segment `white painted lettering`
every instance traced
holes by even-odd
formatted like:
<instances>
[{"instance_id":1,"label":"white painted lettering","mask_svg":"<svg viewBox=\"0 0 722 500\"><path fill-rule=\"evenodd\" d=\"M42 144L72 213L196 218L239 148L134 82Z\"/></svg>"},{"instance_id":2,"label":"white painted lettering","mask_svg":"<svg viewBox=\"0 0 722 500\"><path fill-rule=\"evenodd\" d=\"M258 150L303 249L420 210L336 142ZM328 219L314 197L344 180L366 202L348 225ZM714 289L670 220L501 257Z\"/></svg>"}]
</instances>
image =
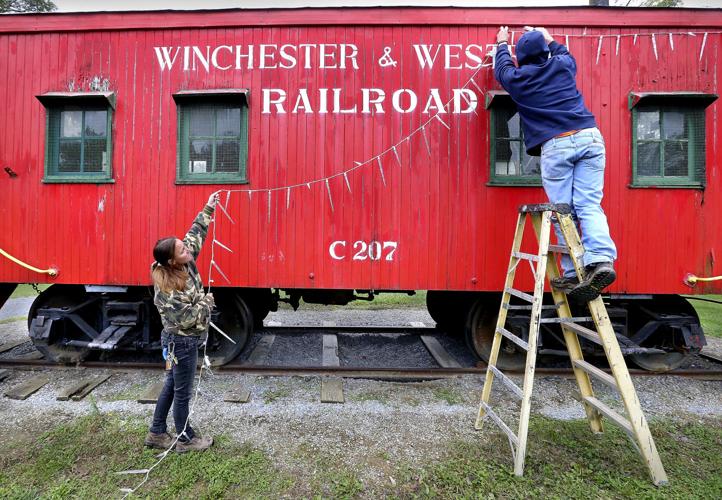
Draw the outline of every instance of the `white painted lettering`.
<instances>
[{"instance_id":1,"label":"white painted lettering","mask_svg":"<svg viewBox=\"0 0 722 500\"><path fill-rule=\"evenodd\" d=\"M265 44L261 44L259 47L260 54L259 55L260 60L259 63L259 69L263 69L267 68L272 69L277 67L275 60L275 56L277 45ZM267 65L266 59L270 59L272 60ZM272 52L268 53L266 51L272 48Z\"/></svg>"},{"instance_id":2,"label":"white painted lettering","mask_svg":"<svg viewBox=\"0 0 722 500\"><path fill-rule=\"evenodd\" d=\"M210 46L206 46L205 56L198 46L193 46L193 62L192 69L197 70L196 61L199 61L201 65L205 68L207 73L210 69Z\"/></svg>"},{"instance_id":3,"label":"white painted lettering","mask_svg":"<svg viewBox=\"0 0 722 500\"><path fill-rule=\"evenodd\" d=\"M436 50L432 58L429 47L433 47L433 45L418 45L414 44L413 47L415 51L417 58L422 69L425 69L427 65L431 70L441 47L440 45L436 47Z\"/></svg>"},{"instance_id":4,"label":"white painted lettering","mask_svg":"<svg viewBox=\"0 0 722 500\"><path fill-rule=\"evenodd\" d=\"M174 63L180 51L180 47L175 47L175 52L171 59L170 52L173 47L154 47L156 55L161 71L165 70L167 66L168 70L172 69Z\"/></svg>"},{"instance_id":5,"label":"white painted lettering","mask_svg":"<svg viewBox=\"0 0 722 500\"><path fill-rule=\"evenodd\" d=\"M394 109L398 112L403 113L407 113L411 112L416 108L418 101L416 94L410 89L399 89L393 93L392 98L392 104ZM401 108L401 104L400 103L402 94L407 94L409 97L409 105L406 109Z\"/></svg>"},{"instance_id":6,"label":"white painted lettering","mask_svg":"<svg viewBox=\"0 0 722 500\"><path fill-rule=\"evenodd\" d=\"M461 44L448 44L444 46L445 56L445 69L462 69L462 64L454 65L452 66L451 62L452 58L457 60L460 59L460 53L462 46Z\"/></svg>"},{"instance_id":7,"label":"white painted lettering","mask_svg":"<svg viewBox=\"0 0 722 500\"><path fill-rule=\"evenodd\" d=\"M224 66L220 66L218 62L218 52L223 49L227 51L232 54L234 49L230 46L222 45L215 48L212 53L211 58L211 63L216 69L226 70L230 69L233 65L231 64Z\"/></svg>"},{"instance_id":8,"label":"white painted lettering","mask_svg":"<svg viewBox=\"0 0 722 500\"><path fill-rule=\"evenodd\" d=\"M270 107L272 104L276 106L276 113L285 114L283 103L286 99L286 92L281 89L269 88L262 89L263 101L262 114L270 114ZM271 97L271 93L274 93L278 95L278 97L274 99Z\"/></svg>"},{"instance_id":9,"label":"white painted lettering","mask_svg":"<svg viewBox=\"0 0 722 500\"><path fill-rule=\"evenodd\" d=\"M385 93L382 89L374 88L362 88L363 101L362 108L362 114L371 114L370 105L372 104L374 105L376 114L380 114L385 112L382 104L385 99ZM371 98L371 93L373 93L377 96L375 98Z\"/></svg>"},{"instance_id":10,"label":"white painted lettering","mask_svg":"<svg viewBox=\"0 0 722 500\"><path fill-rule=\"evenodd\" d=\"M313 110L308 97L307 89L301 88L299 91L292 113L298 113L299 109L303 109L306 114L313 113Z\"/></svg>"},{"instance_id":11,"label":"white painted lettering","mask_svg":"<svg viewBox=\"0 0 722 500\"><path fill-rule=\"evenodd\" d=\"M429 113L432 109L437 110L439 114L443 114L447 112L441 99L438 88L431 88L429 97L424 108L423 113Z\"/></svg>"}]
</instances>

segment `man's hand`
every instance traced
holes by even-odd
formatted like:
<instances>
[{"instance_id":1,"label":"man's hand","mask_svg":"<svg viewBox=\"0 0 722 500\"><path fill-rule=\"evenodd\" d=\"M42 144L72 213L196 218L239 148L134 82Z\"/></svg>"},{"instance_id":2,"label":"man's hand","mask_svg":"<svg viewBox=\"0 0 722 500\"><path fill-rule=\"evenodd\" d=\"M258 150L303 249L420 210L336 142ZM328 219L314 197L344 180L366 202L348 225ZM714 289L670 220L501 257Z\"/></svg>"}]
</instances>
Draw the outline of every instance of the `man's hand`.
<instances>
[{"instance_id":1,"label":"man's hand","mask_svg":"<svg viewBox=\"0 0 722 500\"><path fill-rule=\"evenodd\" d=\"M497 34L496 41L497 39L497 44L503 42L504 42L508 43L509 39L509 30L508 26L501 26Z\"/></svg>"},{"instance_id":2,"label":"man's hand","mask_svg":"<svg viewBox=\"0 0 722 500\"><path fill-rule=\"evenodd\" d=\"M525 26L524 29L526 31L538 31L543 34L544 39L547 44L551 43L553 40L553 38L545 27L537 27Z\"/></svg>"}]
</instances>

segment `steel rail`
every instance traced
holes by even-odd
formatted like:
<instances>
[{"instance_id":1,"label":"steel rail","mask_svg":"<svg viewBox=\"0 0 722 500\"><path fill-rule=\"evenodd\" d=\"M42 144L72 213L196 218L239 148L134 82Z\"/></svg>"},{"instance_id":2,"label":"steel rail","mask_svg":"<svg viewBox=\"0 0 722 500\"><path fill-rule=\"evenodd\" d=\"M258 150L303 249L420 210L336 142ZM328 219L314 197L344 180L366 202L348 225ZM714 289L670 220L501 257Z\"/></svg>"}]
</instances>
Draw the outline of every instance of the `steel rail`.
<instances>
[{"instance_id":1,"label":"steel rail","mask_svg":"<svg viewBox=\"0 0 722 500\"><path fill-rule=\"evenodd\" d=\"M319 366L301 367L229 364L212 369L218 373L237 373L270 376L333 376L349 378L409 379L413 380L457 377L465 375L485 375L487 366L452 368L416 368L360 367L331 367ZM0 359L0 367L15 368L75 369L79 367L92 369L131 370L151 370L160 371L164 369L164 363L150 362L108 362L90 361L71 366L54 364L44 360L32 360L13 358ZM654 372L638 369L629 369L630 374L635 377L659 377L678 376L706 380L722 380L722 369L685 369L666 372ZM558 376L571 377L575 374L571 368L536 368L535 373L542 376ZM504 373L515 375L523 375L524 371L512 371L508 370ZM602 370L611 373L607 368Z\"/></svg>"}]
</instances>

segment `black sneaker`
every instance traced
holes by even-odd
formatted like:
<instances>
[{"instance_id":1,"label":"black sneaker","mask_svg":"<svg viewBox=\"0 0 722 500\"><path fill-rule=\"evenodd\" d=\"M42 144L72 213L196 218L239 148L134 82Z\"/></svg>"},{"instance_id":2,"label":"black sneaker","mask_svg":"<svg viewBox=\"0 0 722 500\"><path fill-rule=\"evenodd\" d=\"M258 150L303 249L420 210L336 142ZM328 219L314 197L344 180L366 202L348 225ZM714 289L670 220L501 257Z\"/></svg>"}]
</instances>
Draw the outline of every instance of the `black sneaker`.
<instances>
[{"instance_id":1,"label":"black sneaker","mask_svg":"<svg viewBox=\"0 0 722 500\"><path fill-rule=\"evenodd\" d=\"M579 284L578 276L573 276L569 277L561 276L552 279L550 284L553 289L564 293L568 293L575 287Z\"/></svg>"},{"instance_id":2,"label":"black sneaker","mask_svg":"<svg viewBox=\"0 0 722 500\"><path fill-rule=\"evenodd\" d=\"M587 277L569 292L568 296L583 302L588 302L597 298L602 290L611 284L616 280L616 273L611 262L601 262L587 266L586 271Z\"/></svg>"}]
</instances>

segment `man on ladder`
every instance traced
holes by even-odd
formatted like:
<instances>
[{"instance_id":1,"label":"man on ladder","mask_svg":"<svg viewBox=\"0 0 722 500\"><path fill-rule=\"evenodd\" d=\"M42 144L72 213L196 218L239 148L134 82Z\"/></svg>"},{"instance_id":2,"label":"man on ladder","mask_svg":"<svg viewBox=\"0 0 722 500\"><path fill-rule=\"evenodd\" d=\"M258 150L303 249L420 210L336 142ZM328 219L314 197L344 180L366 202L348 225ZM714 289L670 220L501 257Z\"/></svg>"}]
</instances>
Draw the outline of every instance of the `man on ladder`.
<instances>
[{"instance_id":1,"label":"man on ladder","mask_svg":"<svg viewBox=\"0 0 722 500\"><path fill-rule=\"evenodd\" d=\"M601 205L603 191L605 160L605 145L592 114L586 107L576 85L576 62L565 46L554 41L546 29L525 27L526 32L515 45L518 68L514 65L508 48L509 28L503 25L497 34L497 49L495 59L495 76L516 104L521 121L525 145L528 155L541 156L541 170L543 186L551 204L569 204L580 223L584 250L585 277L580 283L569 255L561 256L562 275L551 282L552 287L574 298L585 302L593 299L617 278L612 264L617 256L615 245L610 236L607 220ZM554 224L559 244L564 240L559 225Z\"/></svg>"},{"instance_id":2,"label":"man on ladder","mask_svg":"<svg viewBox=\"0 0 722 500\"><path fill-rule=\"evenodd\" d=\"M668 480L619 346L620 339L615 332L599 292L616 278L613 265L616 253L601 206L605 154L603 141L590 112L585 108L574 79L576 68L574 60L563 46L556 44L544 28L528 29L517 45L518 69L512 62L507 48L508 28L502 27L497 35L496 76L518 105L528 154L542 154L542 179L551 204L520 206L518 219L475 427L480 430L485 419L490 418L507 436L512 449L515 475L522 476L524 468L539 332L542 324L557 324L561 327L580 395L592 433L603 432L602 415L625 431L637 448L655 485L666 485ZM491 391L495 379L501 382L521 403L516 434L491 406ZM521 388L496 366L503 339L527 353L523 384ZM584 360L579 337L602 346L612 375ZM592 378L618 391L626 417L595 397ZM523 260L529 261L534 278L534 291L532 295L514 287L517 266ZM528 337L517 336L507 325L508 310L530 311ZM520 251L527 218L531 220L539 245L537 255ZM566 296L572 296L585 302L590 316L573 316ZM552 289L553 304L544 305L545 278L549 279ZM553 218L555 228L560 245L549 245ZM573 218L573 211L578 216L583 234L581 242ZM542 317L542 309L555 309L558 318ZM555 256L561 256L564 275L559 276Z\"/></svg>"}]
</instances>

